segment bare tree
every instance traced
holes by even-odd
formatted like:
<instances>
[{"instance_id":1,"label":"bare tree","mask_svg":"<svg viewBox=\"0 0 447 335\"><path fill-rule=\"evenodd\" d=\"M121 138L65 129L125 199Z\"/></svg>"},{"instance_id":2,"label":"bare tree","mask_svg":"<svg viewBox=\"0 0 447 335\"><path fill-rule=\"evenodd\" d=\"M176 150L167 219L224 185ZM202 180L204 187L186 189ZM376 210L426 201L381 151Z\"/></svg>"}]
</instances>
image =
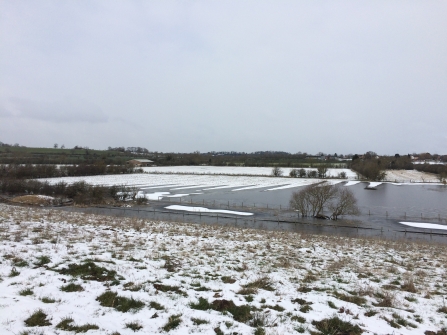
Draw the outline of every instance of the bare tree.
<instances>
[{"instance_id":1,"label":"bare tree","mask_svg":"<svg viewBox=\"0 0 447 335\"><path fill-rule=\"evenodd\" d=\"M290 200L290 207L299 211L302 217L312 216L314 217L318 217L323 215L325 209L330 210L331 214L330 219L337 220L340 215L354 215L358 214L357 201L350 189L337 187L326 182L321 182L323 183L314 184L307 186L298 192L294 192Z\"/></svg>"},{"instance_id":2,"label":"bare tree","mask_svg":"<svg viewBox=\"0 0 447 335\"><path fill-rule=\"evenodd\" d=\"M325 206L330 200L334 198L336 191L335 187L327 182L316 184L312 184L307 186L299 192L294 192L290 201L290 207L296 209L300 211L302 217L309 216L317 216L322 215Z\"/></svg>"},{"instance_id":3,"label":"bare tree","mask_svg":"<svg viewBox=\"0 0 447 335\"><path fill-rule=\"evenodd\" d=\"M308 217L311 212L312 207L310 202L308 193L303 190L299 192L294 192L290 200L290 207L300 212L301 217Z\"/></svg>"},{"instance_id":4,"label":"bare tree","mask_svg":"<svg viewBox=\"0 0 447 335\"><path fill-rule=\"evenodd\" d=\"M343 179L347 179L347 175L345 171L343 171L338 174L338 178Z\"/></svg>"},{"instance_id":5,"label":"bare tree","mask_svg":"<svg viewBox=\"0 0 447 335\"><path fill-rule=\"evenodd\" d=\"M326 176L328 171L328 167L325 163L324 165L320 165L317 167L318 175L319 178L326 178Z\"/></svg>"},{"instance_id":6,"label":"bare tree","mask_svg":"<svg viewBox=\"0 0 447 335\"><path fill-rule=\"evenodd\" d=\"M344 215L359 215L359 210L357 206L357 200L354 195L352 191L345 187L339 187L337 191L336 195L333 200L328 207L331 212L331 219L337 220L339 216Z\"/></svg>"},{"instance_id":7,"label":"bare tree","mask_svg":"<svg viewBox=\"0 0 447 335\"><path fill-rule=\"evenodd\" d=\"M296 169L291 169L289 175L290 177L294 178L298 177L298 170Z\"/></svg>"},{"instance_id":8,"label":"bare tree","mask_svg":"<svg viewBox=\"0 0 447 335\"><path fill-rule=\"evenodd\" d=\"M283 174L283 170L279 167L275 166L272 170L271 175L275 177L281 177Z\"/></svg>"}]
</instances>

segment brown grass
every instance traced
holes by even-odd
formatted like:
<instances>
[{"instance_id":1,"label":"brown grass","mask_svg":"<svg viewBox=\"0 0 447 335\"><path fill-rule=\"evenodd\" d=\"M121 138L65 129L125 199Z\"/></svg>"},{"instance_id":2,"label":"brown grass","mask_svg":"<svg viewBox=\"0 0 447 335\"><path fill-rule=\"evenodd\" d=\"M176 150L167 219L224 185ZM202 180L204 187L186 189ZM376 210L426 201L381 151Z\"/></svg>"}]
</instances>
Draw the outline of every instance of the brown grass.
<instances>
[{"instance_id":1,"label":"brown grass","mask_svg":"<svg viewBox=\"0 0 447 335\"><path fill-rule=\"evenodd\" d=\"M24 196L20 196L10 199L10 202L31 205L39 205L47 206L52 204L52 200L39 197L38 195L26 195Z\"/></svg>"}]
</instances>

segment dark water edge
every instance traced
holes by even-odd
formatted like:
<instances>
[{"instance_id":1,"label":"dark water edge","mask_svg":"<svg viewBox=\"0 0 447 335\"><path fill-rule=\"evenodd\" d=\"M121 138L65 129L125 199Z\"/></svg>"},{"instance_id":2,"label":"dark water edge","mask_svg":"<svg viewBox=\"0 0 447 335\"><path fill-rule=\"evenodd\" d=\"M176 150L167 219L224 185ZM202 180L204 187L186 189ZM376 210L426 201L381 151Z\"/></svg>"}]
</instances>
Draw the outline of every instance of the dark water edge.
<instances>
[{"instance_id":1,"label":"dark water edge","mask_svg":"<svg viewBox=\"0 0 447 335\"><path fill-rule=\"evenodd\" d=\"M241 216L226 214L189 212L165 209L173 202L157 201L145 206L135 206L131 208L121 207L90 207L86 208L70 207L61 207L57 210L120 217L132 217L150 220L226 226L230 227L258 229L273 231L286 231L309 234L318 234L336 236L371 238L385 240L447 244L447 231L408 227L398 223L403 220L364 215L356 217L348 217L337 221L308 218L300 218L296 212L286 210L251 208L230 208L230 210L252 212L254 216ZM190 204L183 203L183 205L190 206ZM408 219L405 221L413 221Z\"/></svg>"}]
</instances>

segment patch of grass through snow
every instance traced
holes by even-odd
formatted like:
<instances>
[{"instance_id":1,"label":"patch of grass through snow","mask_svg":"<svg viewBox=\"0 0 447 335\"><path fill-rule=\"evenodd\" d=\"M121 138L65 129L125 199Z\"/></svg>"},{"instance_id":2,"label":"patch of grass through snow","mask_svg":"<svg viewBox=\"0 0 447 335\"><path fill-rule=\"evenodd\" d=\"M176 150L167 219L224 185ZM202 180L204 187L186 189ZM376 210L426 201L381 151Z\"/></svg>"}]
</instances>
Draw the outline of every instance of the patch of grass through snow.
<instances>
[{"instance_id":1,"label":"patch of grass through snow","mask_svg":"<svg viewBox=\"0 0 447 335\"><path fill-rule=\"evenodd\" d=\"M127 312L131 310L139 310L145 306L144 302L130 298L118 296L117 292L107 291L96 298L96 301L99 301L101 306L106 307L112 307L121 312Z\"/></svg>"},{"instance_id":2,"label":"patch of grass through snow","mask_svg":"<svg viewBox=\"0 0 447 335\"><path fill-rule=\"evenodd\" d=\"M29 317L24 321L26 326L30 327L34 327L39 326L39 327L52 325L51 324L51 322L47 319L47 315L42 309L38 309Z\"/></svg>"},{"instance_id":3,"label":"patch of grass through snow","mask_svg":"<svg viewBox=\"0 0 447 335\"><path fill-rule=\"evenodd\" d=\"M169 317L167 322L162 328L163 331L168 332L178 327L182 321L181 316L181 314L177 315L173 315Z\"/></svg>"},{"instance_id":4,"label":"patch of grass through snow","mask_svg":"<svg viewBox=\"0 0 447 335\"><path fill-rule=\"evenodd\" d=\"M98 329L100 328L96 325L92 324L86 324L78 326L79 325L73 325L74 320L70 317L67 317L63 319L56 325L56 328L67 331L73 331L76 333L84 333L88 331L89 330L93 330Z\"/></svg>"}]
</instances>

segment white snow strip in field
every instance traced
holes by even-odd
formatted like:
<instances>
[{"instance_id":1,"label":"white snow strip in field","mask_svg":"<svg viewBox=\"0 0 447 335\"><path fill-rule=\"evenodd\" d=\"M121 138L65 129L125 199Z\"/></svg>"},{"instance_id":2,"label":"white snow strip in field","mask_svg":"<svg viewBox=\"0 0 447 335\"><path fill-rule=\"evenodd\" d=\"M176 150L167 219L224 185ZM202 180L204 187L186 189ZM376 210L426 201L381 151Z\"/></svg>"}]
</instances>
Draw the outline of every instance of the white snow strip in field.
<instances>
[{"instance_id":1,"label":"white snow strip in field","mask_svg":"<svg viewBox=\"0 0 447 335\"><path fill-rule=\"evenodd\" d=\"M315 180L310 179L310 180L303 179L300 183L289 184L272 188L265 190L268 191L272 191L284 189L293 188L297 187L306 186L315 183ZM331 185L335 185L340 183L344 181L342 180L327 180L327 183Z\"/></svg>"},{"instance_id":2,"label":"white snow strip in field","mask_svg":"<svg viewBox=\"0 0 447 335\"><path fill-rule=\"evenodd\" d=\"M252 185L244 187L235 189L231 190L233 191L240 191L245 190L256 189L266 187L266 185Z\"/></svg>"},{"instance_id":3,"label":"white snow strip in field","mask_svg":"<svg viewBox=\"0 0 447 335\"><path fill-rule=\"evenodd\" d=\"M349 181L343 186L350 186L355 185L360 183L362 181Z\"/></svg>"},{"instance_id":4,"label":"white snow strip in field","mask_svg":"<svg viewBox=\"0 0 447 335\"><path fill-rule=\"evenodd\" d=\"M136 196L136 198L145 198L149 200L159 200L160 197L164 197L170 194L170 192L157 192L145 194L141 191L140 190Z\"/></svg>"},{"instance_id":5,"label":"white snow strip in field","mask_svg":"<svg viewBox=\"0 0 447 335\"><path fill-rule=\"evenodd\" d=\"M213 213L218 213L231 214L245 216L249 216L253 215L253 213L224 210L217 209L217 210L205 208L203 207L193 207L177 205L171 205L164 208L174 210L180 210L192 212Z\"/></svg>"},{"instance_id":6,"label":"white snow strip in field","mask_svg":"<svg viewBox=\"0 0 447 335\"><path fill-rule=\"evenodd\" d=\"M286 185L280 186L273 188L267 189L266 191L282 190L283 189L293 188L302 186L304 185L288 184Z\"/></svg>"},{"instance_id":7,"label":"white snow strip in field","mask_svg":"<svg viewBox=\"0 0 447 335\"><path fill-rule=\"evenodd\" d=\"M191 195L189 193L187 194L179 194L181 193L178 194L166 195L166 197L171 198L175 198L187 196Z\"/></svg>"},{"instance_id":8,"label":"white snow strip in field","mask_svg":"<svg viewBox=\"0 0 447 335\"><path fill-rule=\"evenodd\" d=\"M418 228L434 229L438 229L447 230L447 225L434 224L430 223L409 222L398 222L400 223L404 225L405 225Z\"/></svg>"},{"instance_id":9,"label":"white snow strip in field","mask_svg":"<svg viewBox=\"0 0 447 335\"><path fill-rule=\"evenodd\" d=\"M147 184L144 186L138 188L145 190L144 189L164 188L165 188L181 186L181 184L173 184L157 185L153 186L151 185L147 185Z\"/></svg>"},{"instance_id":10,"label":"white snow strip in field","mask_svg":"<svg viewBox=\"0 0 447 335\"><path fill-rule=\"evenodd\" d=\"M213 190L229 188L237 187L241 187L244 185L223 185L214 187L206 188L203 189L204 191L209 190Z\"/></svg>"},{"instance_id":11,"label":"white snow strip in field","mask_svg":"<svg viewBox=\"0 0 447 335\"><path fill-rule=\"evenodd\" d=\"M205 187L208 185L189 185L191 186L186 186L171 188L171 190L178 190L187 189L194 188Z\"/></svg>"},{"instance_id":12,"label":"white snow strip in field","mask_svg":"<svg viewBox=\"0 0 447 335\"><path fill-rule=\"evenodd\" d=\"M374 188L382 184L382 182L370 182L368 186L366 187L369 188Z\"/></svg>"}]
</instances>

